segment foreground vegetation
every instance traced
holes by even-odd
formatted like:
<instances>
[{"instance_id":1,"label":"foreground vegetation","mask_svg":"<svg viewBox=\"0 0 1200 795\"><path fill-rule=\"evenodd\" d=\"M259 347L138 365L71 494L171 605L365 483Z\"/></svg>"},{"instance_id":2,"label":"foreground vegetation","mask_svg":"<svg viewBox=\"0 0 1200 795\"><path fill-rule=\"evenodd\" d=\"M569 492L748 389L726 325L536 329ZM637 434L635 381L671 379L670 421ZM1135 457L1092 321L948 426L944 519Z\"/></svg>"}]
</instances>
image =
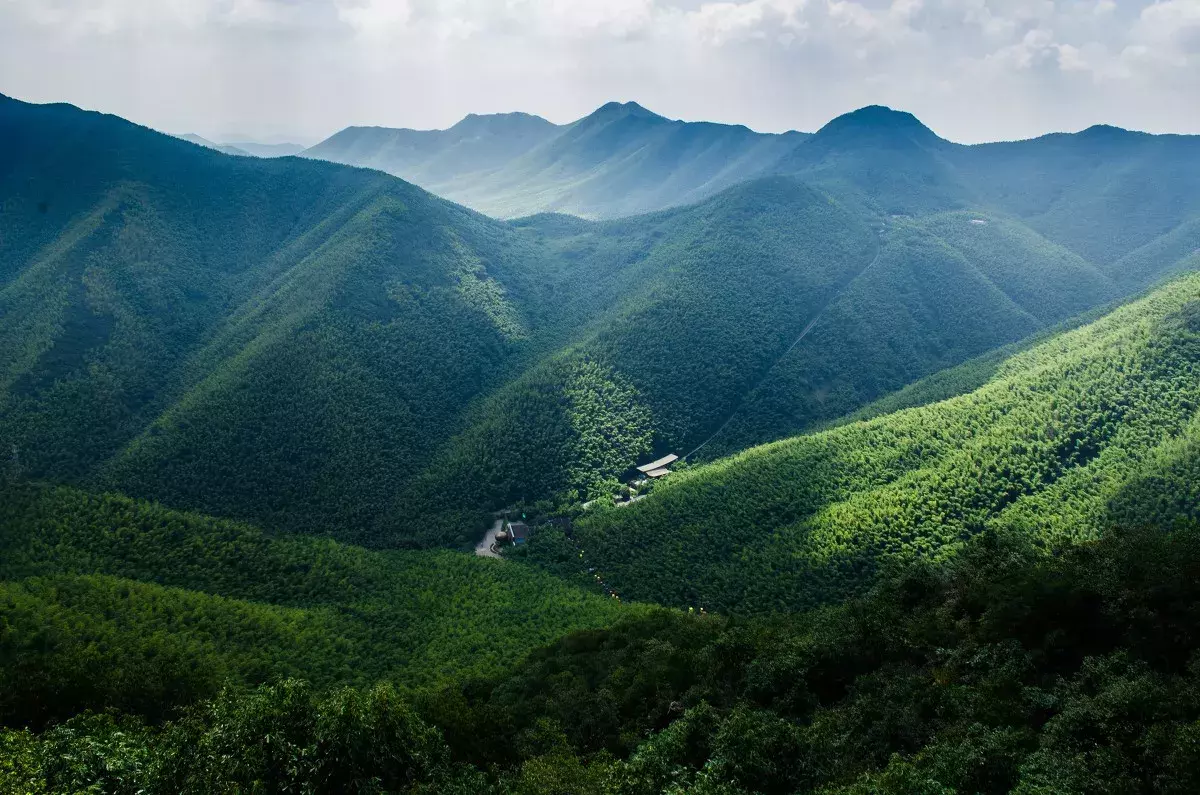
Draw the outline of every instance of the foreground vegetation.
<instances>
[{"instance_id":1,"label":"foreground vegetation","mask_svg":"<svg viewBox=\"0 0 1200 795\"><path fill-rule=\"evenodd\" d=\"M270 536L251 526L178 512L117 496L90 494L67 488L13 485L0 492L0 722L38 725L68 717L82 710L115 707L158 719L229 684L245 687L293 675L321 687L389 681L403 689L440 681L463 672L484 672L512 665L531 649L580 627L602 627L638 609L580 590L526 566L450 552L373 552L327 540Z\"/></svg>"},{"instance_id":2,"label":"foreground vegetation","mask_svg":"<svg viewBox=\"0 0 1200 795\"><path fill-rule=\"evenodd\" d=\"M1017 538L987 533L946 569L919 565L889 574L870 594L840 607L787 618L746 622L662 612L567 638L492 676L462 681L406 697L391 686L325 691L291 680L249 692L228 691L162 723L122 714L83 714L39 733L15 727L0 733L0 789L27 793L100 791L117 793L300 792L578 793L653 795L660 793L823 793L827 795L993 793L1186 793L1199 785L1200 684L1193 660L1200 648L1200 532L1124 532L1051 556Z\"/></svg>"}]
</instances>

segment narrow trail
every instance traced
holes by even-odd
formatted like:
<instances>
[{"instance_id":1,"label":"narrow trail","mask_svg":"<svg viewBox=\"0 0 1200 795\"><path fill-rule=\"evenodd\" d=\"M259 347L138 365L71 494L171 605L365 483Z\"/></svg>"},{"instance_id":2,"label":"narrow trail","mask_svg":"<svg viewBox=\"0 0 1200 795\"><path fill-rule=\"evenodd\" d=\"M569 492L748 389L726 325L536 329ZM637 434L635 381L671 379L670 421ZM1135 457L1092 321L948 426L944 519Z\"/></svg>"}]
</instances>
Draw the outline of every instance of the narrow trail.
<instances>
[{"instance_id":1,"label":"narrow trail","mask_svg":"<svg viewBox=\"0 0 1200 795\"><path fill-rule=\"evenodd\" d=\"M686 460L697 453L724 431L738 414L748 397L756 391L771 373L807 336L825 313L844 293L847 288L870 270L881 259L884 249L883 240L878 240L876 253L872 260L852 278L848 281L844 287L832 296L826 304L822 306L787 349L764 370L763 374L750 388L745 391L721 426L694 449L682 456L682 460Z\"/></svg>"}]
</instances>

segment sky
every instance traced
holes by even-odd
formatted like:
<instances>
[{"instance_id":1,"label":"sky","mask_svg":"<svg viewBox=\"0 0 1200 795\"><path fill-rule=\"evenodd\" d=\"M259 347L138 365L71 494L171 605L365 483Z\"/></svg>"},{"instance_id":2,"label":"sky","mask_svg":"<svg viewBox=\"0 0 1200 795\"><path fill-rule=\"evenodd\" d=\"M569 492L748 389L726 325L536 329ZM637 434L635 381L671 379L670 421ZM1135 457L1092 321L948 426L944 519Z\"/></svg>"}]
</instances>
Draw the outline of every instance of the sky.
<instances>
[{"instance_id":1,"label":"sky","mask_svg":"<svg viewBox=\"0 0 1200 795\"><path fill-rule=\"evenodd\" d=\"M527 111L563 124L609 101L635 101L667 117L740 123L762 131L815 130L831 118L866 104L882 104L912 112L945 138L967 143L1021 138L1104 123L1154 132L1200 133L1200 0L565 0L0 0L0 93L35 102L63 101L120 115L167 132L194 132L215 139L314 142L350 124L444 128L468 113Z\"/></svg>"}]
</instances>

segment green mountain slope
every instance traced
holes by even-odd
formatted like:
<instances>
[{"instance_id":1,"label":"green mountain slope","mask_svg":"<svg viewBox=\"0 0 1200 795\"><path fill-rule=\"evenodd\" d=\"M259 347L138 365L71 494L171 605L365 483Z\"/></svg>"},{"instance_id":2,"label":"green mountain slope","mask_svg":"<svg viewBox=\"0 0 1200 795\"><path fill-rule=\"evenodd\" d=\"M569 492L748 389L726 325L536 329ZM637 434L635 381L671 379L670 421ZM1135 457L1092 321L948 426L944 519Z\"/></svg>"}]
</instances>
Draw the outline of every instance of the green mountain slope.
<instances>
[{"instance_id":1,"label":"green mountain slope","mask_svg":"<svg viewBox=\"0 0 1200 795\"><path fill-rule=\"evenodd\" d=\"M162 717L179 705L215 693L227 680L245 685L295 675L323 686L389 680L406 687L430 684L463 671L485 672L520 658L529 650L576 628L601 626L639 609L584 592L528 567L451 552L373 552L324 540L270 537L252 526L178 512L117 496L100 496L66 488L13 486L0 493L0 677L0 721L20 715L33 722L111 706Z\"/></svg>"},{"instance_id":2,"label":"green mountain slope","mask_svg":"<svg viewBox=\"0 0 1200 795\"><path fill-rule=\"evenodd\" d=\"M776 172L793 175L824 188L840 198L883 215L927 213L970 206L974 197L972 188L957 171L949 156L955 145L940 138L910 114L878 106L870 106L836 118L798 145L773 168Z\"/></svg>"},{"instance_id":3,"label":"green mountain slope","mask_svg":"<svg viewBox=\"0 0 1200 795\"><path fill-rule=\"evenodd\" d=\"M534 219L527 224L554 236L549 244L562 258L594 277L590 285L565 297L564 310L574 313L581 294L593 293L605 308L566 345L483 402L473 424L449 446L420 481L413 499L485 508L574 490L582 500L656 450L679 448L707 432L813 316L871 262L875 238L864 224L824 197L793 181L777 179L743 185L689 209L605 224L570 224L560 231L558 218Z\"/></svg>"},{"instance_id":4,"label":"green mountain slope","mask_svg":"<svg viewBox=\"0 0 1200 795\"><path fill-rule=\"evenodd\" d=\"M1148 135L1100 125L1073 135L1054 135L1023 142L964 147L953 153L957 168L969 179L982 200L1015 215L1043 234L1097 264L1110 267L1110 275L1119 279L1123 272L1113 264L1123 256L1200 217L1200 136Z\"/></svg>"},{"instance_id":5,"label":"green mountain slope","mask_svg":"<svg viewBox=\"0 0 1200 795\"><path fill-rule=\"evenodd\" d=\"M1126 292L1092 265L1015 222L987 214L957 212L888 221L879 258L830 304L801 343L780 358L731 414L726 425L701 451L705 460L798 433L836 418L920 378L1022 338Z\"/></svg>"},{"instance_id":6,"label":"green mountain slope","mask_svg":"<svg viewBox=\"0 0 1200 795\"><path fill-rule=\"evenodd\" d=\"M63 106L36 106L0 101L0 187L7 198L5 243L0 258L0 437L24 475L92 483L223 515L253 518L298 530L370 533L378 522L405 528L407 517L390 513L394 494L457 427L458 415L478 395L502 381L533 343L546 259L527 237L385 175L308 161L228 158L108 117Z\"/></svg>"},{"instance_id":7,"label":"green mountain slope","mask_svg":"<svg viewBox=\"0 0 1200 795\"><path fill-rule=\"evenodd\" d=\"M576 503L606 493L623 474L652 455L695 450L707 458L820 426L942 368L953 366L1121 296L1162 273L1189 268L1192 227L1186 225L1127 256L1123 279L1109 265L1095 266L1004 214L971 210L879 219L861 194L832 193L780 176L744 182L690 206L604 223L546 214L511 223L492 221L384 174L301 159L229 158L100 114L0 100L0 187L9 197L0 266L0 441L9 469L20 475L110 490L270 527L391 546L468 545L500 506L552 498ZM620 105L592 125L590 148L621 152L647 130L675 130L659 142L671 150L681 127L639 109ZM817 142L863 137L867 148L898 134L921 150L945 146L910 117L886 114L861 133L862 118L839 121ZM1168 268L1152 265L1156 255L1176 259Z\"/></svg>"},{"instance_id":8,"label":"green mountain slope","mask_svg":"<svg viewBox=\"0 0 1200 795\"><path fill-rule=\"evenodd\" d=\"M792 174L844 200L883 214L923 215L951 210L985 210L1022 221L1045 237L1104 269L1109 277L1143 287L1162 274L1126 273L1117 262L1129 253L1200 219L1200 136L1152 135L1099 126L1074 134L1056 134L1025 141L964 146L943 140L909 114L881 107L868 107L836 118L778 162L776 172ZM1158 268L1170 264L1159 259Z\"/></svg>"},{"instance_id":9,"label":"green mountain slope","mask_svg":"<svg viewBox=\"0 0 1200 795\"><path fill-rule=\"evenodd\" d=\"M1079 258L1018 224L999 217L954 213L917 220L894 219L877 235L852 212L793 180L773 177L731 189L695 207L596 225L548 215L521 223L550 237L556 253L592 278L565 295L603 294L605 309L564 348L484 402L476 419L420 481L419 492L464 505L494 506L565 491L585 499L640 458L671 451L707 458L813 428L927 375L1022 338L1123 293L1112 280ZM524 464L499 480L506 459Z\"/></svg>"},{"instance_id":10,"label":"green mountain slope","mask_svg":"<svg viewBox=\"0 0 1200 795\"><path fill-rule=\"evenodd\" d=\"M804 137L798 133L775 135L755 133L744 127L668 120L632 103L614 102L571 124L558 127L528 115L470 116L448 130L424 132L378 128L348 128L305 152L304 156L381 169L421 185L438 194L497 217L513 217L542 212L561 212L600 218L630 215L698 201L740 181L769 173L774 164Z\"/></svg>"},{"instance_id":11,"label":"green mountain slope","mask_svg":"<svg viewBox=\"0 0 1200 795\"><path fill-rule=\"evenodd\" d=\"M982 388L958 398L755 449L673 477L648 499L627 508L605 510L588 519L576 532L590 566L597 567L612 586L630 598L754 613L791 608L837 598L860 587L881 562L897 558L950 556L968 538L988 528L1007 528L1047 542L1094 537L1115 521L1166 524L1196 516L1196 503L1189 499L1200 416L1200 278L1191 275L1088 326L1057 336L1008 360Z\"/></svg>"}]
</instances>

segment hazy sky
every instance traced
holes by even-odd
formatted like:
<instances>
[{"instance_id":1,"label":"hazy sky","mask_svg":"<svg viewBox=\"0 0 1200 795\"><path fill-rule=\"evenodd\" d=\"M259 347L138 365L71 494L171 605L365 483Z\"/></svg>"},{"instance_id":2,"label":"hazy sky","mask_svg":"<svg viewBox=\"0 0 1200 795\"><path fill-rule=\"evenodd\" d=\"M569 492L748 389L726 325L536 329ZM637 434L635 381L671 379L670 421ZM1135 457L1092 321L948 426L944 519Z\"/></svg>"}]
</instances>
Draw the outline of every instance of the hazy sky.
<instances>
[{"instance_id":1,"label":"hazy sky","mask_svg":"<svg viewBox=\"0 0 1200 795\"><path fill-rule=\"evenodd\" d=\"M666 0L0 0L0 92L31 101L64 101L125 116L160 129L224 138L236 132L262 139L280 134L314 140L350 124L446 127L468 112L529 111L561 123L583 115L608 100L634 100L668 117L744 123L759 130L814 129L838 114L872 102L909 110L947 138L967 142L1023 137L1104 122L1145 130L1200 133L1200 0Z\"/></svg>"}]
</instances>

